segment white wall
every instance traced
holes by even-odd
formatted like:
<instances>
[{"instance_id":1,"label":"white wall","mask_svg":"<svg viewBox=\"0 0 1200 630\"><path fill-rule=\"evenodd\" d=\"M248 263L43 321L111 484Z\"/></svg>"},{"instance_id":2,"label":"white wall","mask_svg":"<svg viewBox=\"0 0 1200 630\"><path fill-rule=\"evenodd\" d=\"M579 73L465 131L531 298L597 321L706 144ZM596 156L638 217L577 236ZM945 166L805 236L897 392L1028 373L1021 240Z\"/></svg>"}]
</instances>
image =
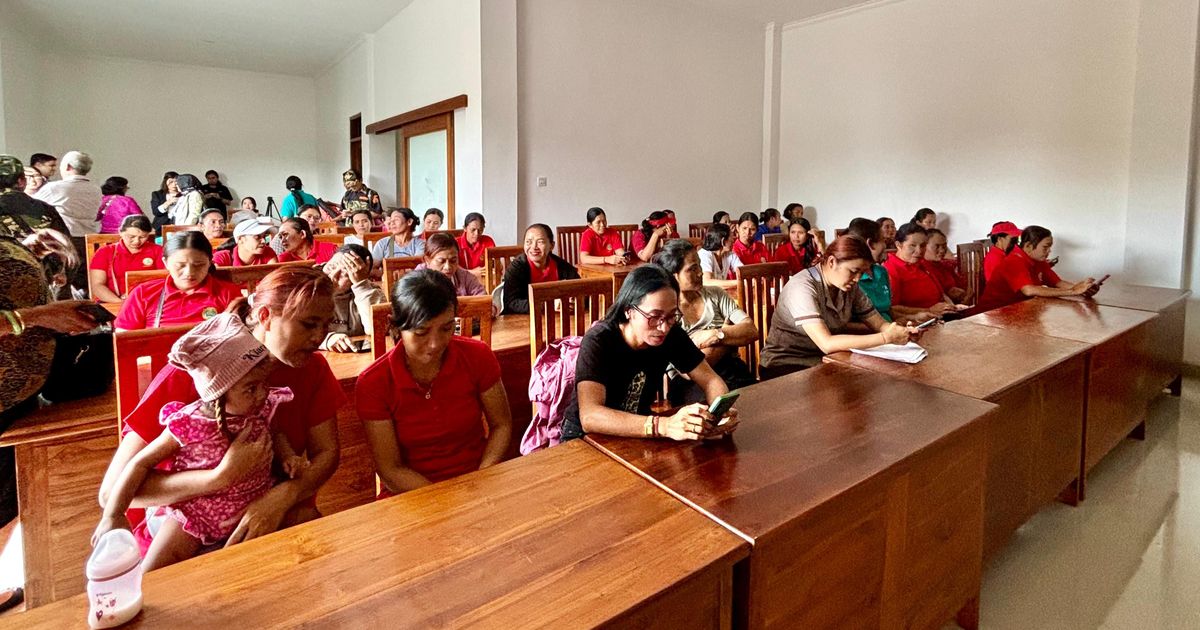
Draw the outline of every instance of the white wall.
<instances>
[{"instance_id":1,"label":"white wall","mask_svg":"<svg viewBox=\"0 0 1200 630\"><path fill-rule=\"evenodd\" d=\"M1043 224L1055 232L1064 275L1118 273L1122 270L1137 32L1138 2L1010 0L910 0L882 4L784 28L779 203L797 200L816 207L819 224L827 230L844 225L855 216L891 216L902 224L921 206L932 207L942 215L952 243L983 237L995 220Z\"/></svg>"},{"instance_id":2,"label":"white wall","mask_svg":"<svg viewBox=\"0 0 1200 630\"><path fill-rule=\"evenodd\" d=\"M44 152L45 135L43 125L39 115L42 99L42 81L39 58L35 44L46 45L44 35L19 14L7 12L4 20L0 20L0 131L0 145L5 153L11 154L26 162L33 152Z\"/></svg>"},{"instance_id":3,"label":"white wall","mask_svg":"<svg viewBox=\"0 0 1200 630\"><path fill-rule=\"evenodd\" d=\"M148 204L150 192L159 186L163 171L191 172L201 179L209 168L217 170L236 196L255 196L263 209L269 194L279 201L286 192L284 180L293 173L314 188L317 181L316 156L316 100L313 80L308 78L110 58L72 58L56 54L45 57L40 69L43 103L36 115L46 134L44 150L57 156L72 148L90 153L94 160L93 179L101 183L107 176L120 175L130 179L130 192L143 205Z\"/></svg>"},{"instance_id":4,"label":"white wall","mask_svg":"<svg viewBox=\"0 0 1200 630\"><path fill-rule=\"evenodd\" d=\"M684 223L710 219L715 210L756 210L760 193L763 73L762 26L749 21L740 22L675 1L638 2L633 0L522 0L518 3L519 195L521 224L583 225L587 208L597 205L607 209L610 223L638 222L654 209L674 208ZM536 187L538 176L548 177L548 187Z\"/></svg>"},{"instance_id":5,"label":"white wall","mask_svg":"<svg viewBox=\"0 0 1200 630\"><path fill-rule=\"evenodd\" d=\"M349 120L353 115L362 114L363 127L373 121L373 112L368 111L372 100L371 87L372 39L366 39L351 49L335 64L315 79L317 125L316 130L316 153L319 172L316 184L320 193L330 199L340 199L344 191L341 174L350 167L349 144ZM363 169L367 176L367 186L378 189L371 177L372 172L367 144L372 139L364 137L363 154ZM387 192L387 199L391 199L395 190Z\"/></svg>"}]
</instances>

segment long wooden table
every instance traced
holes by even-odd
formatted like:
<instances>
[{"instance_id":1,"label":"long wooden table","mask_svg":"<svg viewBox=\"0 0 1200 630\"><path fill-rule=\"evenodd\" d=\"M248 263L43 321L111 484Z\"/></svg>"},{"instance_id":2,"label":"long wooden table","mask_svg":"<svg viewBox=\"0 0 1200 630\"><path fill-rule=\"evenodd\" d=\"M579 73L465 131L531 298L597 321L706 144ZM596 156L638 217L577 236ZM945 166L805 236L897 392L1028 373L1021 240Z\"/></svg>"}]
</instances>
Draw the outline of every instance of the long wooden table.
<instances>
[{"instance_id":1,"label":"long wooden table","mask_svg":"<svg viewBox=\"0 0 1200 630\"><path fill-rule=\"evenodd\" d=\"M748 570L736 575L735 626L756 628L899 627L938 628L957 614L964 627L976 627L980 584L986 420L996 405L914 383L844 366L828 364L743 389L737 405L744 423L729 439L695 444L590 435L587 441L753 543Z\"/></svg>"},{"instance_id":2,"label":"long wooden table","mask_svg":"<svg viewBox=\"0 0 1200 630\"><path fill-rule=\"evenodd\" d=\"M1181 393L1183 353L1186 331L1186 307L1191 291L1136 285L1123 285L1106 283L1098 294L1091 298L1070 298L1079 301L1090 301L1096 304L1157 313L1159 317L1151 325L1149 343L1152 361L1147 376L1151 380L1150 384L1161 383L1161 387L1169 388L1172 395L1178 397Z\"/></svg>"},{"instance_id":3,"label":"long wooden table","mask_svg":"<svg viewBox=\"0 0 1200 630\"><path fill-rule=\"evenodd\" d=\"M103 475L118 444L115 388L98 397L48 406L15 422L0 438L0 446L13 446L17 469L19 517L22 524L27 606L33 608L83 591L84 586L83 565L90 551L90 534L100 516L97 495ZM323 353L347 396L349 402L338 410L337 419L341 449L339 467L317 496L317 505L322 514L331 514L373 501L375 494L375 468L362 424L356 416L354 389L358 375L373 361L370 354ZM532 415L527 390L531 367L529 360L528 316L514 315L496 319L492 343L499 359L513 417L514 438L509 453L514 458L518 452L518 442Z\"/></svg>"},{"instance_id":4,"label":"long wooden table","mask_svg":"<svg viewBox=\"0 0 1200 630\"><path fill-rule=\"evenodd\" d=\"M989 559L1001 548L1015 530L1040 509L1060 497L1072 504L1078 500L1085 402L1086 344L975 324L965 319L927 330L920 342L929 356L918 364L907 364L846 352L826 356L825 362L848 365L912 381L997 404L1000 410L987 424L987 471L985 500L984 557Z\"/></svg>"},{"instance_id":5,"label":"long wooden table","mask_svg":"<svg viewBox=\"0 0 1200 630\"><path fill-rule=\"evenodd\" d=\"M144 576L144 611L129 627L323 628L536 627L625 627L730 628L733 566L747 556L748 544L582 443L562 446L423 489L341 513L156 571ZM85 626L87 595L80 595L16 616L0 617L0 628L53 629Z\"/></svg>"},{"instance_id":6,"label":"long wooden table","mask_svg":"<svg viewBox=\"0 0 1200 630\"><path fill-rule=\"evenodd\" d=\"M1089 345L1086 380L1087 388L1081 469L1080 498L1086 496L1086 473L1126 437L1144 437L1144 425L1150 401L1162 391L1163 385L1156 376L1152 366L1156 363L1151 345L1154 324L1158 317L1156 313L1100 305L1095 303L1042 298L1036 298L971 317L967 321L1031 334L1083 342Z\"/></svg>"}]
</instances>

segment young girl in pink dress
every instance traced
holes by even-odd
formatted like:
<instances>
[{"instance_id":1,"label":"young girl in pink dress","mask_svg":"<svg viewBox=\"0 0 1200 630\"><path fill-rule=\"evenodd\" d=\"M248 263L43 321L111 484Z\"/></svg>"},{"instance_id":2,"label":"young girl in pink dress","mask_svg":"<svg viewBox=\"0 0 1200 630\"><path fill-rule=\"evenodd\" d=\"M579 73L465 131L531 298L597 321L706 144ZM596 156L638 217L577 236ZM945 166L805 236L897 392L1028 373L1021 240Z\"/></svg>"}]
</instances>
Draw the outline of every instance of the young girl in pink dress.
<instances>
[{"instance_id":1,"label":"young girl in pink dress","mask_svg":"<svg viewBox=\"0 0 1200 630\"><path fill-rule=\"evenodd\" d=\"M152 469L165 460L168 471L213 470L221 461L233 440L245 432L249 441L270 440L271 420L278 405L293 398L289 388L269 388L266 381L274 366L268 352L236 316L225 313L200 324L177 341L168 357L172 364L187 371L194 380L201 401L167 403L160 412L160 420L166 429L130 462L119 479L93 536L93 544L106 532L115 528ZM201 547L216 544L229 536L245 508L273 487L272 458L268 450L253 467L219 491L160 508L166 518L147 551L142 568L149 571L195 556ZM274 454L289 477L297 475L307 462L291 450L285 437L273 439Z\"/></svg>"}]
</instances>

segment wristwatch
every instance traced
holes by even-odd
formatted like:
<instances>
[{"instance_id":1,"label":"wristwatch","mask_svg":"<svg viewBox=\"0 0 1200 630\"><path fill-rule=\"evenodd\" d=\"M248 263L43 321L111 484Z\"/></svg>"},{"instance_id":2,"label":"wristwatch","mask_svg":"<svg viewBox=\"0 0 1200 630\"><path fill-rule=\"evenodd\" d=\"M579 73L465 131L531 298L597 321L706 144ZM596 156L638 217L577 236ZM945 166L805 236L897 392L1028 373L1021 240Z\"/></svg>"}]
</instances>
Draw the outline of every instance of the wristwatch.
<instances>
[{"instance_id":1,"label":"wristwatch","mask_svg":"<svg viewBox=\"0 0 1200 630\"><path fill-rule=\"evenodd\" d=\"M718 330L717 333L716 337L719 341L723 343L726 337L725 332L724 334L723 330Z\"/></svg>"}]
</instances>

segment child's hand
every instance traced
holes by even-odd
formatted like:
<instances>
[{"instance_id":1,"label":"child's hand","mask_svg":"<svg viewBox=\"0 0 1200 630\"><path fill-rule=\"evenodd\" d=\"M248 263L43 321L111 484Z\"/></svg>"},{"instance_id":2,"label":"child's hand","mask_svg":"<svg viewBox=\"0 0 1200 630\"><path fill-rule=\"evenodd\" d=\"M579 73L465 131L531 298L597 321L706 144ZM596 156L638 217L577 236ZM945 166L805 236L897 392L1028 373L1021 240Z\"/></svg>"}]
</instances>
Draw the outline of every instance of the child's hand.
<instances>
[{"instance_id":1,"label":"child's hand","mask_svg":"<svg viewBox=\"0 0 1200 630\"><path fill-rule=\"evenodd\" d=\"M309 462L306 457L299 455L293 455L286 458L282 463L283 472L288 475L289 479L294 479L309 467Z\"/></svg>"},{"instance_id":2,"label":"child's hand","mask_svg":"<svg viewBox=\"0 0 1200 630\"><path fill-rule=\"evenodd\" d=\"M102 517L93 533L91 540L91 543L93 547L95 546L103 535L112 530L118 528L118 526L116 518L110 517Z\"/></svg>"}]
</instances>

